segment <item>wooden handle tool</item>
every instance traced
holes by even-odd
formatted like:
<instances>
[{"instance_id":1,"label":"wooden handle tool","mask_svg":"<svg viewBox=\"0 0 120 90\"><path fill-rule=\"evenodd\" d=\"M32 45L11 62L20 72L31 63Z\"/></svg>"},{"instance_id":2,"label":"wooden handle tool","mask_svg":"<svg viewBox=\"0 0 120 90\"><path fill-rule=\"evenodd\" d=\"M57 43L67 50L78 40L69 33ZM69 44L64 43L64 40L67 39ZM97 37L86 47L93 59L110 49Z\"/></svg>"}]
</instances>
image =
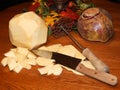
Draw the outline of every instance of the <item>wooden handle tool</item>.
<instances>
[{"instance_id":1,"label":"wooden handle tool","mask_svg":"<svg viewBox=\"0 0 120 90\"><path fill-rule=\"evenodd\" d=\"M76 70L88 76L103 82L113 86L117 85L118 81L117 77L111 74L101 71L94 70L89 68L87 68L82 64L80 63L76 68Z\"/></svg>"}]
</instances>

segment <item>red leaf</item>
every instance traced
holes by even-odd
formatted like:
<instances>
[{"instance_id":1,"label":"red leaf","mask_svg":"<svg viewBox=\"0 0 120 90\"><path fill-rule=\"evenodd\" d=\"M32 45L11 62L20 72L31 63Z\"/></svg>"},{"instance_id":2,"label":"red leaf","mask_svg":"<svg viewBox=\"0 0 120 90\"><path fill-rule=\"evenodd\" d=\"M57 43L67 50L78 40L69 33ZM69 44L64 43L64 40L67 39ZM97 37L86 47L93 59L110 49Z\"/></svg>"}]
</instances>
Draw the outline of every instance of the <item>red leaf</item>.
<instances>
[{"instance_id":1,"label":"red leaf","mask_svg":"<svg viewBox=\"0 0 120 90\"><path fill-rule=\"evenodd\" d=\"M30 12L31 11L36 11L36 10L40 5L41 4L37 2L33 5L32 5L28 8Z\"/></svg>"},{"instance_id":2,"label":"red leaf","mask_svg":"<svg viewBox=\"0 0 120 90\"><path fill-rule=\"evenodd\" d=\"M73 2L71 0L68 4L69 9L70 8L73 7Z\"/></svg>"},{"instance_id":3,"label":"red leaf","mask_svg":"<svg viewBox=\"0 0 120 90\"><path fill-rule=\"evenodd\" d=\"M66 7L66 11L61 11L60 16L70 18L74 20L76 20L80 17L79 16L75 11L74 13L71 9L67 8Z\"/></svg>"}]
</instances>

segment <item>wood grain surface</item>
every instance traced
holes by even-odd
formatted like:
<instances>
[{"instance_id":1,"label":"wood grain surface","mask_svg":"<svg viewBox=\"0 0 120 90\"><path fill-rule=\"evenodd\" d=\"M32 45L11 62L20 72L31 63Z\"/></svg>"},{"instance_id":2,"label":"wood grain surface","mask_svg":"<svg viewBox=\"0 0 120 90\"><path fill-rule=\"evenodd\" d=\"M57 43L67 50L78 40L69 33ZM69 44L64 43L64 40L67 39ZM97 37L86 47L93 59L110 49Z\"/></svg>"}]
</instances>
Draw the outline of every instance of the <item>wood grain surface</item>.
<instances>
[{"instance_id":1,"label":"wood grain surface","mask_svg":"<svg viewBox=\"0 0 120 90\"><path fill-rule=\"evenodd\" d=\"M40 75L38 71L37 70L38 66L34 66L31 70L28 70L24 69L18 74L14 72L10 72L8 68L9 67L3 67L0 63L0 90L120 90L120 86L119 82L116 86L111 86L93 79L86 76L82 76L76 75L64 69L62 74L59 76L49 75L51 76L44 75ZM103 8L107 10L111 13L113 19L114 29L115 32L113 38L107 42L106 43L94 42L87 41L81 38L79 34L77 33L72 32L71 34L84 46L90 48L95 54L97 56L101 59L108 65L110 69L110 73L115 75L118 77L118 81L119 81L120 75L120 3L110 2L112 1L106 0L93 0L94 3L98 6ZM22 9L26 7L27 8L31 2L26 2L28 3L24 3L10 7L4 10L0 11L0 62L4 56L2 55L6 52L10 50L9 49L13 47L9 40L8 24L10 19L15 15L19 13L21 13ZM49 45L53 44L60 43L64 45L71 44L75 46L76 47L72 41L66 36L56 39L54 37L50 36L49 38L48 36L48 42L44 45Z\"/></svg>"}]
</instances>

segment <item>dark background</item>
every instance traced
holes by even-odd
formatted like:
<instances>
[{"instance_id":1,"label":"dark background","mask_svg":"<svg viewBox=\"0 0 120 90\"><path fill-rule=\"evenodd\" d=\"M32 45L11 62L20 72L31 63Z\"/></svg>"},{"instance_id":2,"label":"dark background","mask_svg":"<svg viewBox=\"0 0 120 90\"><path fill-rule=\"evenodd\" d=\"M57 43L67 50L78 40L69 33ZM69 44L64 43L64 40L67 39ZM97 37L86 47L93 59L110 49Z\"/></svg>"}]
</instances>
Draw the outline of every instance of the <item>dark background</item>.
<instances>
[{"instance_id":1,"label":"dark background","mask_svg":"<svg viewBox=\"0 0 120 90\"><path fill-rule=\"evenodd\" d=\"M0 0L0 10L2 10L11 6L14 5L22 3L23 2L32 1L34 0ZM119 3L117 2L120 2L120 0L108 0L110 1Z\"/></svg>"},{"instance_id":2,"label":"dark background","mask_svg":"<svg viewBox=\"0 0 120 90\"><path fill-rule=\"evenodd\" d=\"M33 0L0 0L0 10L2 10L11 6L14 5L24 2L31 1Z\"/></svg>"}]
</instances>

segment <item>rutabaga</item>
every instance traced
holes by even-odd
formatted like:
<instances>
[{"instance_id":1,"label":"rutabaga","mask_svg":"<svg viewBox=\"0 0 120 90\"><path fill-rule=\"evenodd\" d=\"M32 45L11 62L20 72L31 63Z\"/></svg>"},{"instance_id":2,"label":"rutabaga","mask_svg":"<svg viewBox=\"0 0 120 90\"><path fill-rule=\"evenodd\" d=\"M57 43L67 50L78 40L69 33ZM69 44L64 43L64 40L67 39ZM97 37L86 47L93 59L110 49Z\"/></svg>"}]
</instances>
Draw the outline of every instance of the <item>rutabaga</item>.
<instances>
[{"instance_id":1,"label":"rutabaga","mask_svg":"<svg viewBox=\"0 0 120 90\"><path fill-rule=\"evenodd\" d=\"M43 19L38 16L38 15L33 12L27 12L25 13L19 14L13 17L9 22L9 32L10 40L12 44L18 47L24 47L30 49L32 49L46 42L47 40L47 33L48 29Z\"/></svg>"}]
</instances>

